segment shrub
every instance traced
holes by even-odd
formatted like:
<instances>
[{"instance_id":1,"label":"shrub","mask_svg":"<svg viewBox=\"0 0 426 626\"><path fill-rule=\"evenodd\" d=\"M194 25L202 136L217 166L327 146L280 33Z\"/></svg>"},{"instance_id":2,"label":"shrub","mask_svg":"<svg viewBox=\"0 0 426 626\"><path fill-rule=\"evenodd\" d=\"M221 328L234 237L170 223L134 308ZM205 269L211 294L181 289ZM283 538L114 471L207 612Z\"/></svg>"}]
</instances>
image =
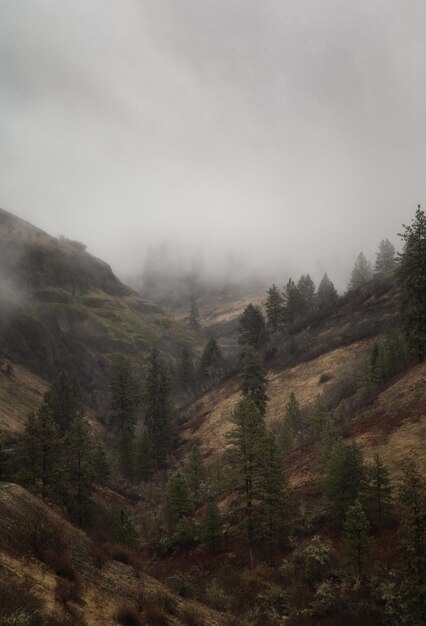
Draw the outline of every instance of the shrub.
<instances>
[{"instance_id":1,"label":"shrub","mask_svg":"<svg viewBox=\"0 0 426 626\"><path fill-rule=\"evenodd\" d=\"M309 583L312 584L316 581L320 580L324 573L324 571L333 556L334 550L330 542L322 540L319 536L315 536L307 546L303 550L301 553L301 557L304 564L304 574Z\"/></svg>"},{"instance_id":2,"label":"shrub","mask_svg":"<svg viewBox=\"0 0 426 626\"><path fill-rule=\"evenodd\" d=\"M182 572L178 572L169 578L170 584L175 592L180 596L184 598L194 598L196 594L196 590L191 576Z\"/></svg>"},{"instance_id":3,"label":"shrub","mask_svg":"<svg viewBox=\"0 0 426 626\"><path fill-rule=\"evenodd\" d=\"M262 625L266 624L273 625L280 625L286 623L289 612L287 597L283 589L277 585L273 584L267 584L264 589L264 590L259 593L256 599L256 607L254 612L254 616L257 623Z\"/></svg>"},{"instance_id":4,"label":"shrub","mask_svg":"<svg viewBox=\"0 0 426 626\"><path fill-rule=\"evenodd\" d=\"M323 384L331 380L332 378L332 376L331 375L327 373L324 373L320 375L319 380L319 384Z\"/></svg>"},{"instance_id":5,"label":"shrub","mask_svg":"<svg viewBox=\"0 0 426 626\"><path fill-rule=\"evenodd\" d=\"M315 594L315 596L309 611L309 615L316 617L322 617L331 613L336 609L337 603L336 589L330 581L325 581L320 584Z\"/></svg>"},{"instance_id":6,"label":"shrub","mask_svg":"<svg viewBox=\"0 0 426 626\"><path fill-rule=\"evenodd\" d=\"M233 600L231 596L225 593L224 589L221 586L216 579L213 579L212 582L207 585L206 590L206 602L213 608L220 611L225 611L230 609L233 603Z\"/></svg>"},{"instance_id":7,"label":"shrub","mask_svg":"<svg viewBox=\"0 0 426 626\"><path fill-rule=\"evenodd\" d=\"M142 623L138 612L135 607L129 606L121 606L118 610L116 616L117 622L124 626L140 626Z\"/></svg>"}]
</instances>

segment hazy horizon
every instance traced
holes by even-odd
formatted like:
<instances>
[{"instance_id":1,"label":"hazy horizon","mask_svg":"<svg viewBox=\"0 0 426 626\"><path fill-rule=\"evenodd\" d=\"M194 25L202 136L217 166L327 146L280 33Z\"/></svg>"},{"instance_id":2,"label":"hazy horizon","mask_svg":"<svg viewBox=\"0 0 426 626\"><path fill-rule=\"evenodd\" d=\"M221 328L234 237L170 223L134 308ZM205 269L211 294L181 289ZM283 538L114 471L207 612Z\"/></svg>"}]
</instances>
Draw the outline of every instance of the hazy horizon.
<instances>
[{"instance_id":1,"label":"hazy horizon","mask_svg":"<svg viewBox=\"0 0 426 626\"><path fill-rule=\"evenodd\" d=\"M248 273L294 275L309 272L317 279L326 270L341 289L358 254L362 249L372 261L380 240L387 237L398 247L398 233L425 197L426 129L426 44L422 27L426 22L426 3L380 0L373 2L245 0L193 2L186 0L113 0L106 6L101 0L37 1L3 0L0 28L0 206L56 236L61 234L85 242L90 252L110 262L121 277L141 272L148 249L167 244L182 264L200 261L210 271L223 271L228 259Z\"/></svg>"}]
</instances>

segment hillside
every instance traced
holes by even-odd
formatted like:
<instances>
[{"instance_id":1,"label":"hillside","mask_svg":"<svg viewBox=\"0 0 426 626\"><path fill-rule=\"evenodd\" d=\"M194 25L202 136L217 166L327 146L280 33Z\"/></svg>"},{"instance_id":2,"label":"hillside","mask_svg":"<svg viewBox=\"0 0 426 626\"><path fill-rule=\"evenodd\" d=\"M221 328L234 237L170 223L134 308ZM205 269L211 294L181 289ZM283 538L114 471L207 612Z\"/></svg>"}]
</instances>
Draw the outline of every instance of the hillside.
<instances>
[{"instance_id":1,"label":"hillside","mask_svg":"<svg viewBox=\"0 0 426 626\"><path fill-rule=\"evenodd\" d=\"M0 483L0 534L2 538L0 556L0 596L2 600L0 614L1 618L19 608L22 616L40 614L39 624L83 624L87 626L105 626L119 623L116 618L120 610L131 609L132 614L140 614L143 623L152 624L166 623L172 626L184 626L190 622L209 626L220 626L226 623L225 617L193 601L187 601L174 594L171 590L143 572L144 566L142 561L126 564L105 554L101 560L95 546L84 532L74 527L35 497L16 484Z\"/></svg>"},{"instance_id":2,"label":"hillside","mask_svg":"<svg viewBox=\"0 0 426 626\"><path fill-rule=\"evenodd\" d=\"M89 254L81 243L52 237L28 223L0 209L0 360L2 364L0 372L0 427L9 430L20 425L14 418L31 408L48 382L63 368L69 368L77 371L91 408L101 413L105 406L105 393L108 382L108 364L112 354L123 351L143 360L151 346L157 345L166 357L174 358L185 344L194 345L198 340L184 325L177 322L159 307L146 302L134 291L120 282L107 264ZM1 417L11 412L13 419ZM19 386L19 394L12 395Z\"/></svg>"}]
</instances>

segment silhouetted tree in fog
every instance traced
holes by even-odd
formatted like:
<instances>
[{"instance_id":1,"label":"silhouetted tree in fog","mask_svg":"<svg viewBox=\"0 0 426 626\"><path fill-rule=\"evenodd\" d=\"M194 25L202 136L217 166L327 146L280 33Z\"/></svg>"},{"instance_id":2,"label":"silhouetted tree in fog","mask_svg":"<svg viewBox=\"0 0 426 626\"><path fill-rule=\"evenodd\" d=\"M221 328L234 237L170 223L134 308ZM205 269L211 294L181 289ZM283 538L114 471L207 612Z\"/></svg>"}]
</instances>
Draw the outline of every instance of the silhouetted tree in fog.
<instances>
[{"instance_id":1,"label":"silhouetted tree in fog","mask_svg":"<svg viewBox=\"0 0 426 626\"><path fill-rule=\"evenodd\" d=\"M374 269L375 273L381 273L393 269L395 266L395 248L391 242L387 239L380 241L378 253L377 251L376 255L376 259Z\"/></svg>"},{"instance_id":2,"label":"silhouetted tree in fog","mask_svg":"<svg viewBox=\"0 0 426 626\"><path fill-rule=\"evenodd\" d=\"M333 283L328 277L329 276L325 273L319 284L317 292L317 306L319 311L324 312L331 310L336 304L338 300L338 295Z\"/></svg>"},{"instance_id":3,"label":"silhouetted tree in fog","mask_svg":"<svg viewBox=\"0 0 426 626\"><path fill-rule=\"evenodd\" d=\"M360 252L355 263L353 268L348 286L348 291L352 291L357 289L362 286L371 279L373 274L372 269L371 263L367 260L363 252Z\"/></svg>"}]
</instances>

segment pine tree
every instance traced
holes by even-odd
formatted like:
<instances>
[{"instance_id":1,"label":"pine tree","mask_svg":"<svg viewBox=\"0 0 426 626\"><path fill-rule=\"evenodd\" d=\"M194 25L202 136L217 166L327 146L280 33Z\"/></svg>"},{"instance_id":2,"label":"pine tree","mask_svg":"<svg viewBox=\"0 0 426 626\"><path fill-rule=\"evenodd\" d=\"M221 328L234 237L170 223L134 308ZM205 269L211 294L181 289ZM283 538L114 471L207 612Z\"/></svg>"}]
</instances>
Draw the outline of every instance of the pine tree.
<instances>
[{"instance_id":1,"label":"pine tree","mask_svg":"<svg viewBox=\"0 0 426 626\"><path fill-rule=\"evenodd\" d=\"M336 305L338 301L338 295L333 283L328 277L326 273L325 273L318 287L317 294L317 305L320 312L325 312L333 310Z\"/></svg>"},{"instance_id":2,"label":"pine tree","mask_svg":"<svg viewBox=\"0 0 426 626\"><path fill-rule=\"evenodd\" d=\"M404 225L405 232L399 235L404 241L403 251L398 256L397 276L399 288L400 313L404 330L410 350L417 355L419 362L423 361L426 348L426 217L419 205L411 225Z\"/></svg>"},{"instance_id":3,"label":"pine tree","mask_svg":"<svg viewBox=\"0 0 426 626\"><path fill-rule=\"evenodd\" d=\"M110 464L107 455L103 446L99 442L94 450L93 461L94 479L97 483L101 484L105 484L109 477L110 473Z\"/></svg>"},{"instance_id":4,"label":"pine tree","mask_svg":"<svg viewBox=\"0 0 426 626\"><path fill-rule=\"evenodd\" d=\"M270 554L273 549L286 543L287 539L288 507L288 487L281 456L275 437L272 432L266 432L261 445L260 458L259 487L260 517L260 533L268 548Z\"/></svg>"},{"instance_id":5,"label":"pine tree","mask_svg":"<svg viewBox=\"0 0 426 626\"><path fill-rule=\"evenodd\" d=\"M186 469L187 480L192 496L193 501L198 505L201 501L201 486L206 473L203 457L198 446L194 445L191 450L187 464Z\"/></svg>"},{"instance_id":6,"label":"pine tree","mask_svg":"<svg viewBox=\"0 0 426 626\"><path fill-rule=\"evenodd\" d=\"M316 289L315 284L309 274L301 276L298 282L297 287L300 295L301 311L303 315L311 315L314 310L316 302Z\"/></svg>"},{"instance_id":7,"label":"pine tree","mask_svg":"<svg viewBox=\"0 0 426 626\"><path fill-rule=\"evenodd\" d=\"M291 427L293 431L299 431L301 427L301 423L302 415L300 405L295 396L294 392L291 392L288 399L286 406L284 419Z\"/></svg>"},{"instance_id":8,"label":"pine tree","mask_svg":"<svg viewBox=\"0 0 426 626\"><path fill-rule=\"evenodd\" d=\"M133 549L137 548L138 542L138 533L135 525L131 518L127 515L125 511L121 510L119 517L112 526L112 537L115 542Z\"/></svg>"},{"instance_id":9,"label":"pine tree","mask_svg":"<svg viewBox=\"0 0 426 626\"><path fill-rule=\"evenodd\" d=\"M211 382L216 382L223 376L226 370L225 361L217 342L213 337L210 337L205 347L201 356L199 368L199 376L202 381L208 380Z\"/></svg>"},{"instance_id":10,"label":"pine tree","mask_svg":"<svg viewBox=\"0 0 426 626\"><path fill-rule=\"evenodd\" d=\"M291 328L303 313L303 303L302 296L294 281L290 278L285 286L283 290L284 310L284 318L287 325Z\"/></svg>"},{"instance_id":11,"label":"pine tree","mask_svg":"<svg viewBox=\"0 0 426 626\"><path fill-rule=\"evenodd\" d=\"M264 317L259 307L250 303L244 310L239 320L239 337L238 341L241 346L251 346L255 348L260 348L266 342L266 326Z\"/></svg>"},{"instance_id":12,"label":"pine tree","mask_svg":"<svg viewBox=\"0 0 426 626\"><path fill-rule=\"evenodd\" d=\"M369 536L369 523L366 515L363 510L358 497L352 506L349 507L343 524L344 540L345 547L349 558L356 570L359 576L363 574L366 560L370 551L371 543Z\"/></svg>"},{"instance_id":13,"label":"pine tree","mask_svg":"<svg viewBox=\"0 0 426 626\"><path fill-rule=\"evenodd\" d=\"M391 242L387 239L380 241L378 253L377 251L376 255L376 259L374 269L375 273L380 273L385 272L394 268L395 266L395 248Z\"/></svg>"},{"instance_id":14,"label":"pine tree","mask_svg":"<svg viewBox=\"0 0 426 626\"><path fill-rule=\"evenodd\" d=\"M275 333L283 326L284 320L284 302L283 297L278 288L274 283L268 290L265 305L267 322L267 326Z\"/></svg>"},{"instance_id":15,"label":"pine tree","mask_svg":"<svg viewBox=\"0 0 426 626\"><path fill-rule=\"evenodd\" d=\"M266 372L263 366L261 357L254 347L247 347L243 354L241 373L241 386L243 396L247 397L253 400L262 415L266 414L266 407L268 399L266 392L267 383Z\"/></svg>"},{"instance_id":16,"label":"pine tree","mask_svg":"<svg viewBox=\"0 0 426 626\"><path fill-rule=\"evenodd\" d=\"M234 427L229 434L231 445L232 461L236 477L236 489L240 496L241 508L244 517L245 529L249 550L249 559L251 570L254 566L254 543L259 531L259 524L256 515L255 504L259 491L261 443L264 439L265 433L264 419L255 402L250 398L243 398L238 404L233 413L232 420Z\"/></svg>"},{"instance_id":17,"label":"pine tree","mask_svg":"<svg viewBox=\"0 0 426 626\"><path fill-rule=\"evenodd\" d=\"M216 500L212 495L208 499L205 513L201 525L201 539L208 552L215 553L220 552L222 547L223 539L222 520Z\"/></svg>"},{"instance_id":18,"label":"pine tree","mask_svg":"<svg viewBox=\"0 0 426 626\"><path fill-rule=\"evenodd\" d=\"M401 525L400 529L402 560L402 580L400 590L400 600L404 624L411 626L421 626L425 623L426 613L426 495L424 483L414 463L407 462L399 486L399 498L401 509Z\"/></svg>"},{"instance_id":19,"label":"pine tree","mask_svg":"<svg viewBox=\"0 0 426 626\"><path fill-rule=\"evenodd\" d=\"M184 474L179 469L168 481L166 487L166 512L168 523L171 528L175 528L179 521L184 517L186 517L191 514L193 508L187 481Z\"/></svg>"},{"instance_id":20,"label":"pine tree","mask_svg":"<svg viewBox=\"0 0 426 626\"><path fill-rule=\"evenodd\" d=\"M141 397L141 391L140 382L131 360L128 356L121 354L114 359L111 371L110 382L110 390L111 422L115 431L120 461L120 465L124 478L133 479L134 466L133 443L137 411Z\"/></svg>"},{"instance_id":21,"label":"pine tree","mask_svg":"<svg viewBox=\"0 0 426 626\"><path fill-rule=\"evenodd\" d=\"M322 484L325 495L333 506L338 519L342 522L349 508L360 495L363 484L364 476L363 460L361 453L355 444L351 445L346 445L343 441L339 440L333 444L323 469L323 477Z\"/></svg>"},{"instance_id":22,"label":"pine tree","mask_svg":"<svg viewBox=\"0 0 426 626\"><path fill-rule=\"evenodd\" d=\"M178 379L180 388L185 392L191 391L194 387L195 381L195 372L194 361L193 356L190 349L186 345L182 350L178 364Z\"/></svg>"},{"instance_id":23,"label":"pine tree","mask_svg":"<svg viewBox=\"0 0 426 626\"><path fill-rule=\"evenodd\" d=\"M145 422L146 429L153 446L155 463L159 468L164 467L167 462L167 456L170 450L172 442L172 434L170 420L171 409L169 398L169 382L163 362L161 361L158 349L154 348L151 352L148 361L148 369L146 383L146 394L145 401L146 405Z\"/></svg>"},{"instance_id":24,"label":"pine tree","mask_svg":"<svg viewBox=\"0 0 426 626\"><path fill-rule=\"evenodd\" d=\"M153 445L149 435L145 428L137 441L135 457L136 455L136 474L139 480L146 481L150 479L153 475L155 470L155 457Z\"/></svg>"},{"instance_id":25,"label":"pine tree","mask_svg":"<svg viewBox=\"0 0 426 626\"><path fill-rule=\"evenodd\" d=\"M62 437L70 428L74 419L84 411L83 398L82 390L75 372L65 371L58 376L50 386L44 397L44 403L49 407L52 417L56 424L58 429L58 434Z\"/></svg>"},{"instance_id":26,"label":"pine tree","mask_svg":"<svg viewBox=\"0 0 426 626\"><path fill-rule=\"evenodd\" d=\"M27 421L19 453L21 469L20 480L41 497L43 501L57 499L58 495L62 498L62 481L63 473L59 465L60 454L58 430L49 407L44 402L37 413L30 415Z\"/></svg>"},{"instance_id":27,"label":"pine tree","mask_svg":"<svg viewBox=\"0 0 426 626\"><path fill-rule=\"evenodd\" d=\"M88 423L82 415L75 418L68 432L66 440L66 468L67 500L68 508L74 518L80 526L89 519L92 510L93 502L91 498L94 488L93 484L95 479L93 447L90 435Z\"/></svg>"},{"instance_id":28,"label":"pine tree","mask_svg":"<svg viewBox=\"0 0 426 626\"><path fill-rule=\"evenodd\" d=\"M355 263L353 268L348 286L348 291L352 291L357 289L361 287L367 283L372 277L372 269L371 264L366 258L362 251L360 252Z\"/></svg>"},{"instance_id":29,"label":"pine tree","mask_svg":"<svg viewBox=\"0 0 426 626\"><path fill-rule=\"evenodd\" d=\"M374 520L375 524L380 527L386 519L389 513L391 502L391 488L388 471L381 460L379 455L376 454L373 461L366 469L365 497L366 501L366 509L369 514L371 520Z\"/></svg>"}]
</instances>

